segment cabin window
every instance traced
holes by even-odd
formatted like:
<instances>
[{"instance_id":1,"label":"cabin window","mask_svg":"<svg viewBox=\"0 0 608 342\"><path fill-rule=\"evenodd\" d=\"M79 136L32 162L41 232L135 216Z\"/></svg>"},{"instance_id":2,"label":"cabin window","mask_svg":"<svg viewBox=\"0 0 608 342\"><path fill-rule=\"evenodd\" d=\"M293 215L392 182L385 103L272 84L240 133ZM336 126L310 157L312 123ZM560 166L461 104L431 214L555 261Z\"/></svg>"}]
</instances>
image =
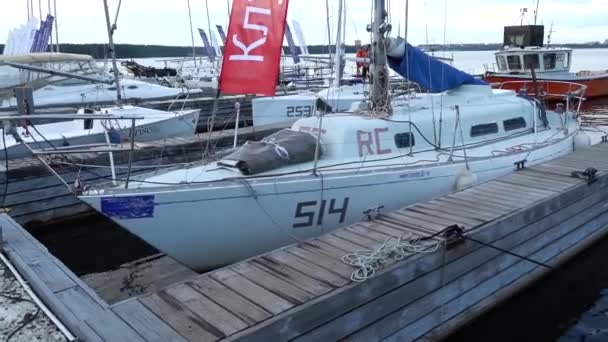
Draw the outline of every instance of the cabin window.
<instances>
[{"instance_id":1,"label":"cabin window","mask_svg":"<svg viewBox=\"0 0 608 342\"><path fill-rule=\"evenodd\" d=\"M400 133L395 135L395 141L397 148L406 148L413 147L415 144L415 138L413 133L407 132L409 133Z\"/></svg>"},{"instance_id":2,"label":"cabin window","mask_svg":"<svg viewBox=\"0 0 608 342\"><path fill-rule=\"evenodd\" d=\"M126 88L129 89L136 89L139 87L135 85L130 85Z\"/></svg>"},{"instance_id":3,"label":"cabin window","mask_svg":"<svg viewBox=\"0 0 608 342\"><path fill-rule=\"evenodd\" d=\"M557 54L556 57L556 67L559 69L563 69L567 67L566 55L568 54L564 53L562 54Z\"/></svg>"},{"instance_id":4,"label":"cabin window","mask_svg":"<svg viewBox=\"0 0 608 342\"><path fill-rule=\"evenodd\" d=\"M556 67L556 54L554 53L548 53L550 54L545 54L543 55L543 59L544 69L547 70L554 70Z\"/></svg>"},{"instance_id":5,"label":"cabin window","mask_svg":"<svg viewBox=\"0 0 608 342\"><path fill-rule=\"evenodd\" d=\"M486 124L482 124L478 125L472 127L471 130L470 136L472 137L476 137L485 135L498 133L498 127L497 123L490 123Z\"/></svg>"},{"instance_id":6,"label":"cabin window","mask_svg":"<svg viewBox=\"0 0 608 342\"><path fill-rule=\"evenodd\" d=\"M499 70L503 71L507 70L507 65L506 58L503 56L498 56L496 57L497 61L497 65Z\"/></svg>"},{"instance_id":7,"label":"cabin window","mask_svg":"<svg viewBox=\"0 0 608 342\"><path fill-rule=\"evenodd\" d=\"M513 56L508 56L507 59L509 70L514 71L518 71L522 69L521 59L519 55L511 55Z\"/></svg>"},{"instance_id":8,"label":"cabin window","mask_svg":"<svg viewBox=\"0 0 608 342\"><path fill-rule=\"evenodd\" d=\"M523 117L520 117L516 118L510 119L503 121L504 130L506 131L510 131L519 129L526 128L526 122L524 118Z\"/></svg>"},{"instance_id":9,"label":"cabin window","mask_svg":"<svg viewBox=\"0 0 608 342\"><path fill-rule=\"evenodd\" d=\"M112 91L114 91L118 88L114 87L108 87L107 90Z\"/></svg>"},{"instance_id":10,"label":"cabin window","mask_svg":"<svg viewBox=\"0 0 608 342\"><path fill-rule=\"evenodd\" d=\"M525 69L533 69L538 70L540 65L539 58L538 54L527 54L525 55L524 56L524 63Z\"/></svg>"}]
</instances>

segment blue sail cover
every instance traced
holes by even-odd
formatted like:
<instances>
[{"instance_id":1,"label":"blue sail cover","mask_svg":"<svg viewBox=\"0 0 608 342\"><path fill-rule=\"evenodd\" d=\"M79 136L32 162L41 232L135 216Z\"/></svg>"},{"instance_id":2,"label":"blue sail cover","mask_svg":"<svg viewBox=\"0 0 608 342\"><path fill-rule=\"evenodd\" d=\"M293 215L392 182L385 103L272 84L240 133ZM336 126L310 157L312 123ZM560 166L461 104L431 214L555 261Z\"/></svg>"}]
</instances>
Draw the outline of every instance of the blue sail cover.
<instances>
[{"instance_id":1,"label":"blue sail cover","mask_svg":"<svg viewBox=\"0 0 608 342\"><path fill-rule=\"evenodd\" d=\"M442 92L456 88L462 85L487 85L487 83L453 67L427 54L421 50L407 43L406 50L407 57L397 58L387 56L390 68L405 78L417 83L422 87L432 93Z\"/></svg>"}]
</instances>

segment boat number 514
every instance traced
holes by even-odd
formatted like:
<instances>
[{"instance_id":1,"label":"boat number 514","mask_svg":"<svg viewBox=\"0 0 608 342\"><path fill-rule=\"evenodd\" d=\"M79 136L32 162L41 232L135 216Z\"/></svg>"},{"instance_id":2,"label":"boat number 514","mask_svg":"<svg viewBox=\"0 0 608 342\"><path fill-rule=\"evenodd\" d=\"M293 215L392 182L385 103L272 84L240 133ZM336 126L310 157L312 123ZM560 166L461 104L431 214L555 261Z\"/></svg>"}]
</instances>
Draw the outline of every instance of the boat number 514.
<instances>
[{"instance_id":1,"label":"boat number 514","mask_svg":"<svg viewBox=\"0 0 608 342\"><path fill-rule=\"evenodd\" d=\"M329 216L339 216L339 223L343 223L348 209L349 198L344 198L340 204L336 199L317 201L313 201L301 202L297 204L294 217L295 221L292 228L303 228L322 225L325 218Z\"/></svg>"}]
</instances>

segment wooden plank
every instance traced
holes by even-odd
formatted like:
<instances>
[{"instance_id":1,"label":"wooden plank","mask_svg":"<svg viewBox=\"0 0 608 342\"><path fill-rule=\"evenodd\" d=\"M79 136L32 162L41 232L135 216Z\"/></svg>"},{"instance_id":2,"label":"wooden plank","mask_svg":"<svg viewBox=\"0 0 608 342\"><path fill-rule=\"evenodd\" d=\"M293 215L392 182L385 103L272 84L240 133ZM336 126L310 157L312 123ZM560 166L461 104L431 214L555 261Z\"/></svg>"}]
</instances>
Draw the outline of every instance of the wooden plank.
<instances>
[{"instance_id":1,"label":"wooden plank","mask_svg":"<svg viewBox=\"0 0 608 342\"><path fill-rule=\"evenodd\" d=\"M369 301L370 299L393 290L404 283L421 276L439 267L444 261L462 257L463 253L469 253L482 247L466 244L447 252L445 260L440 253L428 254L423 258L413 256L406 261L407 267L402 264L392 265L380 270L374 279L365 283L365 291L360 291L359 284L350 284L331 292L332 301L327 301L325 297L329 294L313 300L286 313L274 317L245 332L233 336L232 340L251 339L290 339L298 336L299 332L309 331ZM490 242L508 234L515 229L519 229L552 213L559 213L560 209L574 203L580 203L581 198L589 196L608 184L608 177L603 176L591 186L583 185L573 188L554 200L539 202L516 213L512 213L476 232L472 235L478 239Z\"/></svg>"},{"instance_id":2,"label":"wooden plank","mask_svg":"<svg viewBox=\"0 0 608 342\"><path fill-rule=\"evenodd\" d=\"M311 262L307 260L285 251L279 251L266 256L266 258L270 259L276 262L280 262L286 264L302 273L307 275L321 282L329 287L335 288L343 286L350 282L350 281L342 277L338 274Z\"/></svg>"},{"instance_id":3,"label":"wooden plank","mask_svg":"<svg viewBox=\"0 0 608 342\"><path fill-rule=\"evenodd\" d=\"M366 245L363 245L343 239L333 234L329 233L321 236L316 239L316 241L322 242L327 244L338 248L349 253L356 251L367 249Z\"/></svg>"},{"instance_id":4,"label":"wooden plank","mask_svg":"<svg viewBox=\"0 0 608 342\"><path fill-rule=\"evenodd\" d=\"M467 200L476 205L482 206L486 206L496 208L502 210L507 210L510 212L520 209L519 207L506 203L495 198L490 195L485 194L475 193L471 191L461 192L456 194L444 196L447 198L458 200Z\"/></svg>"},{"instance_id":5,"label":"wooden plank","mask_svg":"<svg viewBox=\"0 0 608 342\"><path fill-rule=\"evenodd\" d=\"M534 172L538 172L540 174L551 174L559 176L570 177L571 177L572 172L572 168L568 167L563 167L555 165L539 164L541 165L536 165L528 168L526 169Z\"/></svg>"},{"instance_id":6,"label":"wooden plank","mask_svg":"<svg viewBox=\"0 0 608 342\"><path fill-rule=\"evenodd\" d=\"M316 252L314 249L312 250L298 246L299 247L290 248L286 251L309 262L323 267L336 273L341 276L345 279L349 279L354 269L353 267L346 264L342 262L341 257L337 258L325 255L325 254ZM345 251L344 255L348 254Z\"/></svg>"},{"instance_id":7,"label":"wooden plank","mask_svg":"<svg viewBox=\"0 0 608 342\"><path fill-rule=\"evenodd\" d=\"M509 184L498 182L488 182L488 188L496 191L503 192L508 192L514 196L519 195L525 198L529 199L530 203L541 200L545 200L560 193L556 191L545 191L519 185L513 184Z\"/></svg>"},{"instance_id":8,"label":"wooden plank","mask_svg":"<svg viewBox=\"0 0 608 342\"><path fill-rule=\"evenodd\" d=\"M549 173L550 174L541 174L537 171L525 169L517 173L525 175L534 178L539 178L546 179L558 182L568 183L572 185L576 185L582 181L580 179L571 177L571 175L557 175Z\"/></svg>"},{"instance_id":9,"label":"wooden plank","mask_svg":"<svg viewBox=\"0 0 608 342\"><path fill-rule=\"evenodd\" d=\"M115 305L112 309L120 318L128 324L143 337L146 341L155 342L162 342L166 341L177 342L185 342L186 340L173 329L138 301L136 300L127 300Z\"/></svg>"},{"instance_id":10,"label":"wooden plank","mask_svg":"<svg viewBox=\"0 0 608 342\"><path fill-rule=\"evenodd\" d=\"M484 221L468 218L464 217L457 213L450 213L452 212L430 210L422 206L415 205L417 206L410 207L405 210L409 213L414 213L424 215L427 217L431 217L435 219L435 222L442 224L446 227L453 224L458 224L470 228L478 225Z\"/></svg>"},{"instance_id":11,"label":"wooden plank","mask_svg":"<svg viewBox=\"0 0 608 342\"><path fill-rule=\"evenodd\" d=\"M517 293L527 288L531 284L543 278L549 271L544 268L537 268L521 277L516 281L504 287L497 291L492 295L485 298L466 310L460 313L457 317L445 322L440 326L428 332L423 340L430 341L440 340L456 330L458 328L480 316L493 308L495 305L503 302ZM554 267L562 264L579 254L603 238L608 234L606 227L601 228L575 244L570 248L551 259L551 263Z\"/></svg>"},{"instance_id":12,"label":"wooden plank","mask_svg":"<svg viewBox=\"0 0 608 342\"><path fill-rule=\"evenodd\" d=\"M272 316L270 313L264 310L250 301L206 275L202 275L195 278L194 280L185 283L201 293L239 318L248 325L252 325L262 321Z\"/></svg>"},{"instance_id":13,"label":"wooden plank","mask_svg":"<svg viewBox=\"0 0 608 342\"><path fill-rule=\"evenodd\" d=\"M331 233L341 239L349 241L365 247L369 249L374 249L379 247L385 240L378 241L378 240L371 239L364 235L360 235L352 232L346 229L339 229Z\"/></svg>"},{"instance_id":14,"label":"wooden plank","mask_svg":"<svg viewBox=\"0 0 608 342\"><path fill-rule=\"evenodd\" d=\"M341 260L344 255L351 253L358 250L364 249L365 247L351 244L347 247L334 245L335 244L329 244L320 238L316 238L299 244L299 247L306 249L316 254L323 254L336 259L337 260ZM346 244L346 242L343 243Z\"/></svg>"},{"instance_id":15,"label":"wooden plank","mask_svg":"<svg viewBox=\"0 0 608 342\"><path fill-rule=\"evenodd\" d=\"M374 220L379 224L390 224L393 226L400 226L405 232L400 236L429 236L433 235L436 231L425 228L420 227L410 224L401 218L394 218L383 214Z\"/></svg>"},{"instance_id":16,"label":"wooden plank","mask_svg":"<svg viewBox=\"0 0 608 342\"><path fill-rule=\"evenodd\" d=\"M349 337L349 340L366 340L373 336L377 339L385 337L425 316L443 304L452 300L484 280L492 278L501 271L520 260L509 255L487 248L482 248L446 266L445 271L437 271L435 275L436 281L440 281L444 284L438 290L418 299L410 304L404 301L416 286L415 282L423 282L431 280L421 278L374 301L375 305L387 308L382 311L391 313L380 320L373 316L358 326L373 323ZM560 236L583 225L591 220L604 210L596 197L583 204L576 204L555 214L527 227L522 228L494 242L493 245L524 255L530 254L555 240L556 236ZM400 298L403 302L395 302L395 298ZM595 205L589 206L589 202L595 202ZM401 309L397 310L396 305L401 305ZM566 221L562 222L565 217Z\"/></svg>"},{"instance_id":17,"label":"wooden plank","mask_svg":"<svg viewBox=\"0 0 608 342\"><path fill-rule=\"evenodd\" d=\"M205 329L216 336L223 337L231 335L249 326L230 312L209 299L202 294L186 284L179 284L174 286L170 287L165 290L167 294L171 296L178 302L200 318L205 324Z\"/></svg>"},{"instance_id":18,"label":"wooden plank","mask_svg":"<svg viewBox=\"0 0 608 342\"><path fill-rule=\"evenodd\" d=\"M75 287L63 291L56 294L57 298L64 303L69 310L77 317L87 322L90 327L104 339L113 341L117 340L144 341L142 337L121 319L111 311L105 309L98 305L84 290L79 287Z\"/></svg>"},{"instance_id":19,"label":"wooden plank","mask_svg":"<svg viewBox=\"0 0 608 342\"><path fill-rule=\"evenodd\" d=\"M395 237L400 237L406 234L408 235L414 233L418 236L424 235L416 230L414 230L403 225L398 225L393 223L389 221L384 221L377 218L371 221L360 222L356 224L385 233Z\"/></svg>"},{"instance_id":20,"label":"wooden plank","mask_svg":"<svg viewBox=\"0 0 608 342\"><path fill-rule=\"evenodd\" d=\"M251 260L251 263L262 270L273 275L278 278L284 280L292 285L301 289L315 296L320 296L332 290L335 286L329 286L322 282L316 279L298 271L290 266L291 265L278 262L265 256L263 256Z\"/></svg>"},{"instance_id":21,"label":"wooden plank","mask_svg":"<svg viewBox=\"0 0 608 342\"><path fill-rule=\"evenodd\" d=\"M197 341L217 341L221 336L216 335L206 329L210 326L189 310L184 307L171 296L164 291L160 291L151 295L142 297L138 300L156 315L188 340Z\"/></svg>"},{"instance_id":22,"label":"wooden plank","mask_svg":"<svg viewBox=\"0 0 608 342\"><path fill-rule=\"evenodd\" d=\"M505 183L495 182L490 182L485 185L485 190L491 192L495 196L501 196L511 200L518 198L527 202L528 203L532 203L542 199L546 199L556 195L559 192L555 192L540 190L528 187L525 187L513 184L507 185Z\"/></svg>"},{"instance_id":23,"label":"wooden plank","mask_svg":"<svg viewBox=\"0 0 608 342\"><path fill-rule=\"evenodd\" d=\"M361 236L364 236L377 242L378 243L383 243L392 236L384 232L378 230L374 230L358 224L353 224L353 225L346 227L345 230Z\"/></svg>"},{"instance_id":24,"label":"wooden plank","mask_svg":"<svg viewBox=\"0 0 608 342\"><path fill-rule=\"evenodd\" d=\"M556 180L552 179L548 176L537 174L539 173L529 174L521 172L517 172L504 178L502 181L507 180L511 181L515 183L523 181L534 184L536 188L551 189L556 190L560 192L578 183L579 182L569 182L562 180Z\"/></svg>"},{"instance_id":25,"label":"wooden plank","mask_svg":"<svg viewBox=\"0 0 608 342\"><path fill-rule=\"evenodd\" d=\"M439 223L432 217L425 215L407 211L407 207L403 209L384 214L383 213L383 217L387 217L399 222L403 222L408 225L411 225L415 227L420 228L426 231L433 232L439 231L445 228L445 226L443 223Z\"/></svg>"},{"instance_id":26,"label":"wooden plank","mask_svg":"<svg viewBox=\"0 0 608 342\"><path fill-rule=\"evenodd\" d=\"M531 201L527 201L524 195L519 201L517 198L510 196L505 196L502 191L494 190L486 190L489 192L484 192L476 189L471 193L485 200L490 199L505 206L509 206L517 210L522 208L533 202Z\"/></svg>"},{"instance_id":27,"label":"wooden plank","mask_svg":"<svg viewBox=\"0 0 608 342\"><path fill-rule=\"evenodd\" d=\"M221 269L210 273L210 276L225 286L231 289L245 298L253 302L272 314L278 314L291 308L295 305L258 285L230 269Z\"/></svg>"},{"instance_id":28,"label":"wooden plank","mask_svg":"<svg viewBox=\"0 0 608 342\"><path fill-rule=\"evenodd\" d=\"M244 277L255 283L278 296L294 304L301 304L314 297L314 295L306 291L275 275L265 271L258 267L253 262L247 261L233 265L229 268L240 274Z\"/></svg>"},{"instance_id":29,"label":"wooden plank","mask_svg":"<svg viewBox=\"0 0 608 342\"><path fill-rule=\"evenodd\" d=\"M444 210L447 212L457 212L461 215L485 222L493 220L496 218L496 215L478 209L473 209L465 204L448 202L439 200L432 200L432 201L420 203L417 205L434 210L440 211Z\"/></svg>"},{"instance_id":30,"label":"wooden plank","mask_svg":"<svg viewBox=\"0 0 608 342\"><path fill-rule=\"evenodd\" d=\"M473 201L469 199L465 198L450 198L444 196L434 201L441 204L445 203L453 205L464 206L472 210L476 210L486 216L497 218L505 215L511 212L511 210L508 210L494 207L488 204L483 203L479 203L479 201Z\"/></svg>"},{"instance_id":31,"label":"wooden plank","mask_svg":"<svg viewBox=\"0 0 608 342\"><path fill-rule=\"evenodd\" d=\"M411 325L400 330L385 341L401 341L405 338L417 339L436 327L438 323L451 318L487 297L490 296L502 288L508 287L520 278L539 267L535 264L530 263L524 260L513 259L516 263L498 275L479 284L474 291L469 291L458 297L454 300L443 306L439 307L431 314ZM529 257L540 262L546 263L566 250L573 247L577 243L603 226L603 223L593 222L569 232L565 236L560 236L550 244L541 249L530 254Z\"/></svg>"},{"instance_id":32,"label":"wooden plank","mask_svg":"<svg viewBox=\"0 0 608 342\"><path fill-rule=\"evenodd\" d=\"M449 201L457 203L461 202L465 202L469 205L480 210L487 210L493 213L501 215L512 212L513 208L508 206L504 206L488 200L481 200L480 197L468 192L461 191L456 193L447 195L440 198L441 201Z\"/></svg>"},{"instance_id":33,"label":"wooden plank","mask_svg":"<svg viewBox=\"0 0 608 342\"><path fill-rule=\"evenodd\" d=\"M455 223L462 223L467 226L472 227L485 223L485 220L474 218L469 217L461 211L442 209L444 210L439 210L436 208L429 208L421 204L409 208L409 209L418 212L424 213L428 215L434 215L439 218Z\"/></svg>"}]
</instances>

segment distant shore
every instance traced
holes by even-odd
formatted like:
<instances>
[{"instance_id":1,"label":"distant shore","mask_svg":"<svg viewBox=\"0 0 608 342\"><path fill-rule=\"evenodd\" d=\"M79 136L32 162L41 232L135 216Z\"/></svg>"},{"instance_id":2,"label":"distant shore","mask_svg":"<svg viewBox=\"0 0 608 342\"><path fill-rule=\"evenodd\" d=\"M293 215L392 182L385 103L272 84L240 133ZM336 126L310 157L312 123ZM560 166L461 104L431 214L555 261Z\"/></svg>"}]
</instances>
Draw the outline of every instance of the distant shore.
<instances>
[{"instance_id":1,"label":"distant shore","mask_svg":"<svg viewBox=\"0 0 608 342\"><path fill-rule=\"evenodd\" d=\"M132 58L157 58L180 57L192 55L192 47L184 46L139 45L129 44L116 44L117 57L125 59ZM418 46L428 51L495 51L501 48L501 44L497 43L491 43L487 44L459 44L443 45L435 44ZM70 53L86 54L92 56L97 59L102 59L109 55L107 45L105 44L60 44L60 51ZM555 44L554 47L567 47L575 49L608 48L608 44L598 43L576 44ZM311 45L309 48L309 53L314 54L324 54L329 52L329 47L321 45ZM206 56L206 50L199 46L196 50L197 55L202 56ZM347 53L355 53L355 46L346 46ZM0 44L0 52L4 50L4 45ZM285 54L289 50L285 47Z\"/></svg>"}]
</instances>

